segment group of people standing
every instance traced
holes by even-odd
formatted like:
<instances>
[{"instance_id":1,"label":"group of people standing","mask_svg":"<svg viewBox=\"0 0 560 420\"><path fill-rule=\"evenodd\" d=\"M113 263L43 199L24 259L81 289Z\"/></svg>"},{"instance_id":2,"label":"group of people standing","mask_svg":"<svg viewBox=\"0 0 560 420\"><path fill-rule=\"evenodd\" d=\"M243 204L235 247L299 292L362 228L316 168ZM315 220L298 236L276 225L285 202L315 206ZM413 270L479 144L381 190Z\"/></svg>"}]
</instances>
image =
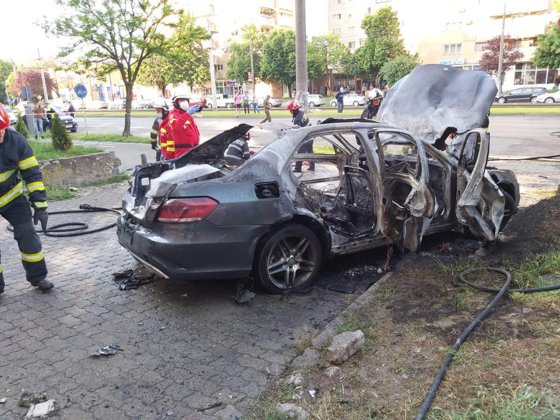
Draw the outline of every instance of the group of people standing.
<instances>
[{"instance_id":1,"label":"group of people standing","mask_svg":"<svg viewBox=\"0 0 560 420\"><path fill-rule=\"evenodd\" d=\"M251 99L247 92L236 91L234 97L234 102L236 110L236 115L238 118L241 111L242 106L244 114L250 114L252 108L253 113L257 114L260 113L258 99L253 95Z\"/></svg>"}]
</instances>

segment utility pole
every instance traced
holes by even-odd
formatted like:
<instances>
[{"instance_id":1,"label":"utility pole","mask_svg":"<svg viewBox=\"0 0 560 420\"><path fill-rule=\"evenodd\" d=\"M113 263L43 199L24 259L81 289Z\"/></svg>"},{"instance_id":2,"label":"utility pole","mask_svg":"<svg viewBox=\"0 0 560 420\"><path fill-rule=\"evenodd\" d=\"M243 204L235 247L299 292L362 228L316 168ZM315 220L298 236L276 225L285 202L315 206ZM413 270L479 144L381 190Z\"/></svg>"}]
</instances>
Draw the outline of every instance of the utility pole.
<instances>
[{"instance_id":1,"label":"utility pole","mask_svg":"<svg viewBox=\"0 0 560 420\"><path fill-rule=\"evenodd\" d=\"M504 8L502 18L502 25L500 37L499 53L498 64L498 94L501 95L502 93L503 77L502 72L503 74L503 66L504 44L505 21L506 9L506 1L504 0Z\"/></svg>"},{"instance_id":2,"label":"utility pole","mask_svg":"<svg viewBox=\"0 0 560 420\"><path fill-rule=\"evenodd\" d=\"M48 101L48 92L47 90L45 78L43 64L42 59L40 54L40 50L38 48L38 59L40 63L41 79L42 80L43 94L44 101Z\"/></svg>"},{"instance_id":3,"label":"utility pole","mask_svg":"<svg viewBox=\"0 0 560 420\"><path fill-rule=\"evenodd\" d=\"M253 96L256 96L255 89L255 78L254 69L253 50L253 39L251 34L249 38L250 48L250 59L251 73Z\"/></svg>"},{"instance_id":4,"label":"utility pole","mask_svg":"<svg viewBox=\"0 0 560 420\"><path fill-rule=\"evenodd\" d=\"M305 0L295 0L296 33L296 99L301 102L304 112L307 112L308 106L308 86L307 63L306 38L306 27L305 4Z\"/></svg>"}]
</instances>

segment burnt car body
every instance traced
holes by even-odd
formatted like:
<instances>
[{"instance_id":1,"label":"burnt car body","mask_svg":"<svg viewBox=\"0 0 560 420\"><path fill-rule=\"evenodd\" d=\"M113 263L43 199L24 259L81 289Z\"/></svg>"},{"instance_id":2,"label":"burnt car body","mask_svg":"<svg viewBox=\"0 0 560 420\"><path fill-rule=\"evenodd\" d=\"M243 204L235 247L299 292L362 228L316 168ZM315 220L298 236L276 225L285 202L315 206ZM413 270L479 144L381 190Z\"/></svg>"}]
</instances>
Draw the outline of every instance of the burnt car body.
<instances>
[{"instance_id":1,"label":"burnt car body","mask_svg":"<svg viewBox=\"0 0 560 420\"><path fill-rule=\"evenodd\" d=\"M237 278L254 274L268 292L283 292L307 286L316 276L325 258L394 243L411 250L417 250L424 236L442 230L463 229L487 241L493 241L518 207L519 191L517 182L512 172L487 168L490 135L483 127L495 94L495 84L486 73L459 70L444 66L430 65L420 67L396 84L388 94L379 113L383 121L329 119L316 126L285 130L272 142L239 167L228 167L223 158L223 150L252 126L241 124L200 145L176 160L138 166L123 200L123 213L117 224L119 241L136 259L163 277L183 279ZM444 152L431 145L447 126L456 127L460 133ZM293 173L292 168L296 160L315 161L315 170ZM311 141L318 152L299 153L303 144ZM410 99L424 93L424 99L412 107Z\"/></svg>"}]
</instances>

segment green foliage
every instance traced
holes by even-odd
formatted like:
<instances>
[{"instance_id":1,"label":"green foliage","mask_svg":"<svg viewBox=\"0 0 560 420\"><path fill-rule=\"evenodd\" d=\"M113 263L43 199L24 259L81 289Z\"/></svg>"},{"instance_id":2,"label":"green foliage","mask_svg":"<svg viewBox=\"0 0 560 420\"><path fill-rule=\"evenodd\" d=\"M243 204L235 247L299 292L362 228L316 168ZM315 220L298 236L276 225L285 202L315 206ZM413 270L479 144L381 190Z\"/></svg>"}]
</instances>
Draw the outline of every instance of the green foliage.
<instances>
[{"instance_id":1,"label":"green foliage","mask_svg":"<svg viewBox=\"0 0 560 420\"><path fill-rule=\"evenodd\" d=\"M15 128L18 132L22 134L25 138L29 138L30 134L26 124L22 116L18 116Z\"/></svg>"},{"instance_id":2,"label":"green foliage","mask_svg":"<svg viewBox=\"0 0 560 420\"><path fill-rule=\"evenodd\" d=\"M229 48L230 56L228 63L228 78L239 81L248 81L248 74L251 70L251 51L253 56L253 66L256 77L261 77L260 65L263 51L263 45L265 41L265 35L257 30L256 25L246 25L242 27L242 42L235 42L231 43Z\"/></svg>"},{"instance_id":3,"label":"green foliage","mask_svg":"<svg viewBox=\"0 0 560 420\"><path fill-rule=\"evenodd\" d=\"M163 96L165 96L165 89L173 77L175 70L175 68L168 58L162 55L156 55L154 54L146 59L138 75L138 82L148 86L155 86L159 89Z\"/></svg>"},{"instance_id":4,"label":"green foliage","mask_svg":"<svg viewBox=\"0 0 560 420\"><path fill-rule=\"evenodd\" d=\"M417 56L411 56L407 54L396 57L392 60L385 63L380 69L379 74L389 85L394 85L398 80L407 75L419 64Z\"/></svg>"},{"instance_id":5,"label":"green foliage","mask_svg":"<svg viewBox=\"0 0 560 420\"><path fill-rule=\"evenodd\" d=\"M56 150L51 142L41 141L36 141L30 140L28 142L33 150L35 156L39 161L43 160L56 159L67 157L79 156L89 154L102 152L103 150L99 148L94 147L74 146L70 150L64 151Z\"/></svg>"},{"instance_id":6,"label":"green foliage","mask_svg":"<svg viewBox=\"0 0 560 420\"><path fill-rule=\"evenodd\" d=\"M339 36L334 34L328 34L320 36L313 37L310 44L308 47L308 51L316 46L320 50L325 60L324 64L325 68L324 73L327 73L327 67L329 66L338 71L343 71L346 58L350 53L349 48L341 42Z\"/></svg>"},{"instance_id":7,"label":"green foliage","mask_svg":"<svg viewBox=\"0 0 560 420\"><path fill-rule=\"evenodd\" d=\"M161 54L168 45L164 36L159 30L162 25L172 24L171 19L182 14L173 9L167 0L106 0L102 1L92 0L56 0L56 2L66 14L43 26L46 32L58 37L70 39L59 55L64 57L79 51L85 51L82 61L86 66L97 66L102 73L118 70L125 86L126 94L126 107L124 135L130 135L130 113L133 88L144 60L154 54Z\"/></svg>"},{"instance_id":8,"label":"green foliage","mask_svg":"<svg viewBox=\"0 0 560 420\"><path fill-rule=\"evenodd\" d=\"M296 74L296 53L295 48L296 40L294 30L277 30L272 32L270 36L265 42L263 46L263 55L261 63L261 74L264 79L281 83L289 87L291 97L291 85L295 82Z\"/></svg>"},{"instance_id":9,"label":"green foliage","mask_svg":"<svg viewBox=\"0 0 560 420\"><path fill-rule=\"evenodd\" d=\"M9 98L6 95L6 89L8 85L8 79L13 70L14 63L11 61L0 60L0 102L7 103Z\"/></svg>"},{"instance_id":10,"label":"green foliage","mask_svg":"<svg viewBox=\"0 0 560 420\"><path fill-rule=\"evenodd\" d=\"M560 68L560 27L555 24L551 24L547 33L539 36L537 40L537 48L533 57L533 63L540 67Z\"/></svg>"},{"instance_id":11,"label":"green foliage","mask_svg":"<svg viewBox=\"0 0 560 420\"><path fill-rule=\"evenodd\" d=\"M387 62L399 56L406 54L403 41L400 35L399 23L397 13L387 6L379 9L375 14L366 16L363 20L361 26L365 32L367 37L366 43L357 49L352 58L347 61L346 66L349 74L366 78L376 77L383 65Z\"/></svg>"},{"instance_id":12,"label":"green foliage","mask_svg":"<svg viewBox=\"0 0 560 420\"><path fill-rule=\"evenodd\" d=\"M51 132L52 140L52 144L55 150L63 151L67 151L71 149L73 145L72 141L64 125L56 115L54 115L52 121L52 127Z\"/></svg>"}]
</instances>

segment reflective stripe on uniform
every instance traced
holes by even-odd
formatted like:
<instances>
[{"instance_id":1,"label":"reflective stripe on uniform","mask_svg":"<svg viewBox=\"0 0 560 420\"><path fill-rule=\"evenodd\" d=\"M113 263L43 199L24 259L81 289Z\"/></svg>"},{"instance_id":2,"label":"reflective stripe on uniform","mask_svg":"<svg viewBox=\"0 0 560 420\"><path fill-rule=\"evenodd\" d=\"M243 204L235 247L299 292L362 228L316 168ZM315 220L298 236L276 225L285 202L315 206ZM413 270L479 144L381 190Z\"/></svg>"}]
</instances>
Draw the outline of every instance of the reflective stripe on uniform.
<instances>
[{"instance_id":1,"label":"reflective stripe on uniform","mask_svg":"<svg viewBox=\"0 0 560 420\"><path fill-rule=\"evenodd\" d=\"M21 257L22 261L34 263L32 262L38 262L44 259L44 255L43 255L42 251L37 252L39 253L29 254L21 252Z\"/></svg>"},{"instance_id":2,"label":"reflective stripe on uniform","mask_svg":"<svg viewBox=\"0 0 560 420\"><path fill-rule=\"evenodd\" d=\"M157 133L158 131L154 129L153 129L149 132L152 133L150 134L157 135Z\"/></svg>"},{"instance_id":3,"label":"reflective stripe on uniform","mask_svg":"<svg viewBox=\"0 0 560 420\"><path fill-rule=\"evenodd\" d=\"M33 204L35 208L46 208L48 207L48 203L45 201L34 201Z\"/></svg>"},{"instance_id":4,"label":"reflective stripe on uniform","mask_svg":"<svg viewBox=\"0 0 560 420\"><path fill-rule=\"evenodd\" d=\"M20 195L23 194L23 185L21 181L20 182L5 194L2 196L0 196L0 207L2 207L6 205L14 199Z\"/></svg>"},{"instance_id":5,"label":"reflective stripe on uniform","mask_svg":"<svg viewBox=\"0 0 560 420\"><path fill-rule=\"evenodd\" d=\"M36 181L38 182L34 182L28 183L27 182L26 187L29 193L31 193L35 191L41 191L45 190L45 186L43 182L41 181Z\"/></svg>"},{"instance_id":6,"label":"reflective stripe on uniform","mask_svg":"<svg viewBox=\"0 0 560 420\"><path fill-rule=\"evenodd\" d=\"M16 170L8 170L8 171L1 173L0 174L0 183L5 181L12 176L15 171Z\"/></svg>"},{"instance_id":7,"label":"reflective stripe on uniform","mask_svg":"<svg viewBox=\"0 0 560 420\"><path fill-rule=\"evenodd\" d=\"M34 155L28 158L18 162L18 166L20 170L25 170L35 166L38 166L38 163Z\"/></svg>"}]
</instances>

